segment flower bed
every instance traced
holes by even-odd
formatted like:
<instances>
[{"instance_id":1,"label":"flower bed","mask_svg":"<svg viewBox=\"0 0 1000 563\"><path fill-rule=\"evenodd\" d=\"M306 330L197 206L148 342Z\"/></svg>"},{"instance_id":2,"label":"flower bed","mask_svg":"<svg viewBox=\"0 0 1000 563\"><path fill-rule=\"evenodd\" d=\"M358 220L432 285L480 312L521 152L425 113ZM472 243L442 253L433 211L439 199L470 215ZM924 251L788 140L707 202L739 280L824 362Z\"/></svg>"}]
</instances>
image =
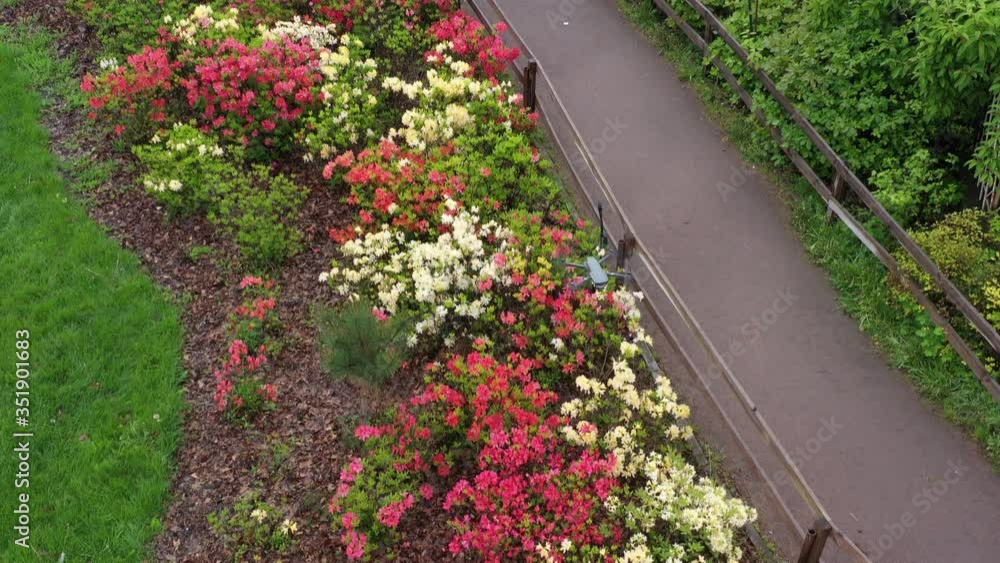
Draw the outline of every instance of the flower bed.
<instances>
[{"instance_id":1,"label":"flower bed","mask_svg":"<svg viewBox=\"0 0 1000 563\"><path fill-rule=\"evenodd\" d=\"M406 331L389 366L401 365L399 381L421 380L418 390L403 384L390 398L387 412L355 427L360 444L335 483L329 483L328 531L350 559L381 560L405 555L407 543L424 536L443 537L441 550L489 561L740 561L738 528L756 517L754 511L707 479L699 478L684 457L688 414L665 377L652 377L637 351L649 339L639 324L639 295L622 288L592 289L560 260L599 252L596 229L572 218L537 148L536 120L502 76L518 53L446 0L271 2L187 6L187 13L165 13L155 43L98 76L84 78L93 116L118 134L143 141L134 151L143 167L146 191L179 217L202 214L240 245L243 268L274 270L303 246L299 210L309 190L335 190L357 218L350 227L324 225L340 246L340 259L300 274L329 284L328 300L357 300L375 319ZM227 419L252 426L264 411L282 408L277 387L264 375L281 350L274 285L251 275L240 284L247 300L231 317L228 357L215 375L215 403ZM360 333L351 337L365 350L390 350Z\"/></svg>"}]
</instances>

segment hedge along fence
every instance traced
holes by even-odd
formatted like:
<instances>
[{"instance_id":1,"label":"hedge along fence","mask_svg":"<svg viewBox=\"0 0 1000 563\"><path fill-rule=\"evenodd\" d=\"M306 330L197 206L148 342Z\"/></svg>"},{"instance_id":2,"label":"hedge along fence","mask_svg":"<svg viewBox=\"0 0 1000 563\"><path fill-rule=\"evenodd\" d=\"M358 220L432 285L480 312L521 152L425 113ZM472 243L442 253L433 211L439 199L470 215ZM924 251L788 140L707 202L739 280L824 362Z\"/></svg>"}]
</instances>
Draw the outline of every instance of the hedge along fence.
<instances>
[{"instance_id":1,"label":"hedge along fence","mask_svg":"<svg viewBox=\"0 0 1000 563\"><path fill-rule=\"evenodd\" d=\"M676 317L687 327L738 401L744 413L751 421L771 454L787 475L805 509L815 517L815 523L808 529L803 528L764 467L760 456L754 453L737 428L737 424L724 407L710 380L681 345L677 334L667 321L668 315L650 299L645 300L654 320L680 353L680 359L691 373L695 374L720 413L760 480L765 483L775 504L801 537L801 550L796 559L797 563L817 563L822 555L828 561L849 561L853 563L872 563L862 550L836 526L750 397L706 334L642 240L632 237L635 231L607 181L599 170L584 140L541 65L536 61L521 36L511 27L505 35L509 44L520 49L522 56L511 65L511 70L524 87L526 104L534 105L555 146L556 155L568 168L572 181L593 208L598 209L598 198L603 197L610 205L614 221L607 230L623 234L616 242L620 269L625 254L632 258L628 267L631 280L648 294L651 288L670 302ZM465 0L465 4L483 24L493 28L494 22L509 20L495 0ZM779 557L751 525L743 529L763 560L776 561ZM839 548L823 555L828 539ZM643 354L652 367L656 365L649 350L644 348ZM690 446L697 460L700 446L694 438ZM487 10L494 18L487 17Z\"/></svg>"},{"instance_id":2,"label":"hedge along fence","mask_svg":"<svg viewBox=\"0 0 1000 563\"><path fill-rule=\"evenodd\" d=\"M793 164L827 204L830 218L839 218L878 259L928 313L934 323L943 330L948 342L995 400L1000 404L1000 385L975 352L922 289L902 271L897 260L873 234L863 226L845 206L849 188L886 228L892 237L913 259L948 300L979 333L994 356L1000 359L1000 335L984 316L891 215L844 160L777 86L773 79L764 71L751 63L749 53L725 27L714 13L699 0L682 0L701 16L704 26L701 34L665 0L653 0L654 4L698 47L726 80L750 111L775 140ZM786 143L780 130L770 124L751 96L724 62L710 53L716 35L721 38L747 67L835 171L835 176L829 187L801 155Z\"/></svg>"}]
</instances>

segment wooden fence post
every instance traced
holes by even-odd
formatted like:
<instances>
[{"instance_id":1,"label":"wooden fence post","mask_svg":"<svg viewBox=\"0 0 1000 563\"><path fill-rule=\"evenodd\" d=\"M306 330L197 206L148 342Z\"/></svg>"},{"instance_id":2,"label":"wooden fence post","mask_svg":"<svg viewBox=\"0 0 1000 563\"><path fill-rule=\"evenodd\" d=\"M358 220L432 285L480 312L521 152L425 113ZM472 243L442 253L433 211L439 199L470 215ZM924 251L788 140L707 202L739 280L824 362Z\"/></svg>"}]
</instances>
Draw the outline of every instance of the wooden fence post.
<instances>
[{"instance_id":1,"label":"wooden fence post","mask_svg":"<svg viewBox=\"0 0 1000 563\"><path fill-rule=\"evenodd\" d=\"M624 271L628 258L632 255L637 244L635 237L631 233L626 232L623 237L624 238L619 239L616 256L616 267L617 271Z\"/></svg>"},{"instance_id":2,"label":"wooden fence post","mask_svg":"<svg viewBox=\"0 0 1000 563\"><path fill-rule=\"evenodd\" d=\"M803 543L797 562L798 563L819 563L823 551L827 540L832 530L831 524L824 518L819 518L808 532Z\"/></svg>"},{"instance_id":3,"label":"wooden fence post","mask_svg":"<svg viewBox=\"0 0 1000 563\"><path fill-rule=\"evenodd\" d=\"M536 92L538 65L535 60L529 60L524 72L524 90L523 94L525 106L532 112L535 112L537 108L537 96Z\"/></svg>"},{"instance_id":4,"label":"wooden fence post","mask_svg":"<svg viewBox=\"0 0 1000 563\"><path fill-rule=\"evenodd\" d=\"M838 171L835 176L832 188L832 198L838 203L843 204L846 194L846 183L842 175ZM836 215L834 212L832 207L828 206L827 217L828 222L833 223L836 219Z\"/></svg>"}]
</instances>

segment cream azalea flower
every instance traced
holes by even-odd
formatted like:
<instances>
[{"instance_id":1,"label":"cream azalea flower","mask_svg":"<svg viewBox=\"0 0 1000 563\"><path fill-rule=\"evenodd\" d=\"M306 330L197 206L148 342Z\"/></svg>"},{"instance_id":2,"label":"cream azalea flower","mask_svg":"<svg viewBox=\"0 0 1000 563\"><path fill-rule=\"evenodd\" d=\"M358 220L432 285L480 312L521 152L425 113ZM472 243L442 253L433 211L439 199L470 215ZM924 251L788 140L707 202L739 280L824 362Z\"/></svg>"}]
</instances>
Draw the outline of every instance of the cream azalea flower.
<instances>
[{"instance_id":1,"label":"cream azalea flower","mask_svg":"<svg viewBox=\"0 0 1000 563\"><path fill-rule=\"evenodd\" d=\"M299 16L295 16L291 21L278 22L269 28L261 26L260 31L261 38L265 40L275 40L281 38L288 38L297 42L307 38L313 48L318 49L336 46L340 41L335 24L323 25L306 24Z\"/></svg>"},{"instance_id":2,"label":"cream azalea flower","mask_svg":"<svg viewBox=\"0 0 1000 563\"><path fill-rule=\"evenodd\" d=\"M190 16L178 20L172 29L173 33L184 42L190 45L197 44L198 36L202 30L213 29L225 32L238 31L240 26L237 20L239 13L235 7L217 15L211 6L205 5L200 5L195 7ZM170 24L174 20L167 15L164 19L164 24Z\"/></svg>"},{"instance_id":3,"label":"cream azalea flower","mask_svg":"<svg viewBox=\"0 0 1000 563\"><path fill-rule=\"evenodd\" d=\"M450 232L440 234L435 241L407 241L404 232L392 230L388 226L345 243L341 249L348 262L343 267L335 265L324 279L332 283L336 291L345 295L362 290L376 300L378 306L392 316L405 309L420 311L410 343L415 346L418 337L436 335L442 327L457 318L478 319L491 303L491 292L479 291L480 284L486 282L510 285L512 280L508 267L499 265L495 254L509 252L506 241L511 233L493 222L482 224L477 216L465 210L458 210L457 214L446 213L442 215L442 222L451 226ZM445 206L452 211L457 210L457 203L448 199ZM501 241L488 245L486 240Z\"/></svg>"},{"instance_id":4,"label":"cream azalea flower","mask_svg":"<svg viewBox=\"0 0 1000 563\"><path fill-rule=\"evenodd\" d=\"M614 295L614 301L629 328L631 337L623 341L604 378L581 375L574 380L580 396L562 403L560 412L572 421L560 430L569 443L613 453L616 461L614 473L632 484L607 498L604 508L623 519L631 533L628 542L621 546L615 561L631 563L661 561L684 563L703 560L685 550L686 541L664 544L659 541L664 528L671 530L668 536L703 542L716 555L732 563L738 562L742 555L735 539L735 530L756 517L756 513L740 500L729 497L725 490L706 479L698 479L694 468L672 450L670 443L692 438L692 428L682 422L690 416L689 406L680 404L669 379L662 375L639 377L633 368L641 351L640 344L650 340L640 325L639 305L642 295L618 289ZM601 429L587 419L605 421ZM656 541L656 560L649 541Z\"/></svg>"},{"instance_id":5,"label":"cream azalea flower","mask_svg":"<svg viewBox=\"0 0 1000 563\"><path fill-rule=\"evenodd\" d=\"M280 526L280 531L286 535L290 536L295 534L298 529L298 524L294 521L289 519L285 519Z\"/></svg>"}]
</instances>

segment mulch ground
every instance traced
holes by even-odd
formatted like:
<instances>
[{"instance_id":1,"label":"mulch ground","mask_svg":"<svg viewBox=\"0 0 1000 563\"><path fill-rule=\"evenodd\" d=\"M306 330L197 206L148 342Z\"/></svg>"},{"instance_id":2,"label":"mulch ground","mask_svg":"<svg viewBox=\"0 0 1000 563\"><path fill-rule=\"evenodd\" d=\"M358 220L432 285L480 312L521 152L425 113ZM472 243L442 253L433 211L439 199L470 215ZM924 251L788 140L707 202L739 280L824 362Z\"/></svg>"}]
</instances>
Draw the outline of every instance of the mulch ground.
<instances>
[{"instance_id":1,"label":"mulch ground","mask_svg":"<svg viewBox=\"0 0 1000 563\"><path fill-rule=\"evenodd\" d=\"M154 544L155 558L162 561L230 561L233 557L208 524L207 515L234 504L246 491L259 490L266 501L285 508L300 527L294 548L280 558L285 561L345 561L338 535L331 527L326 505L336 486L342 465L350 458L349 436L355 425L384 409L389 403L407 394L417 384L416 377L385 392L354 382L332 380L322 370L311 319L313 305L332 301L332 292L316 278L337 254L336 244L329 239L328 229L348 226L352 213L340 199L345 195L309 178L320 178L318 170L304 172L298 179L312 191L301 215L307 238L304 250L287 263L276 280L281 288L278 310L287 327L286 348L273 362L268 378L279 387L279 406L249 428L238 428L224 421L212 401L215 384L212 372L219 367L230 339L225 329L228 313L242 301L238 287L242 274L233 262L238 250L201 218L169 220L161 206L137 186L129 155L114 151L108 137L93 138L94 131L82 114L54 99L45 122L52 134L52 150L64 159L85 157L95 162L112 159L122 164L109 182L92 192L79 196L86 199L91 217L106 228L109 234L140 257L151 276L182 304L187 337L183 353L187 374L186 393L189 404L169 508L163 519L163 531ZM17 7L0 11L0 23L34 21L58 35L58 54L78 59L80 75L93 68L100 47L96 38L80 19L67 11L64 0L22 0ZM400 561L436 561L447 556L448 527L441 509L427 505L410 521L421 521L420 530L402 530L410 541L402 545ZM191 247L212 246L214 253L197 259L191 257ZM280 445L291 446L291 456L276 455Z\"/></svg>"}]
</instances>

